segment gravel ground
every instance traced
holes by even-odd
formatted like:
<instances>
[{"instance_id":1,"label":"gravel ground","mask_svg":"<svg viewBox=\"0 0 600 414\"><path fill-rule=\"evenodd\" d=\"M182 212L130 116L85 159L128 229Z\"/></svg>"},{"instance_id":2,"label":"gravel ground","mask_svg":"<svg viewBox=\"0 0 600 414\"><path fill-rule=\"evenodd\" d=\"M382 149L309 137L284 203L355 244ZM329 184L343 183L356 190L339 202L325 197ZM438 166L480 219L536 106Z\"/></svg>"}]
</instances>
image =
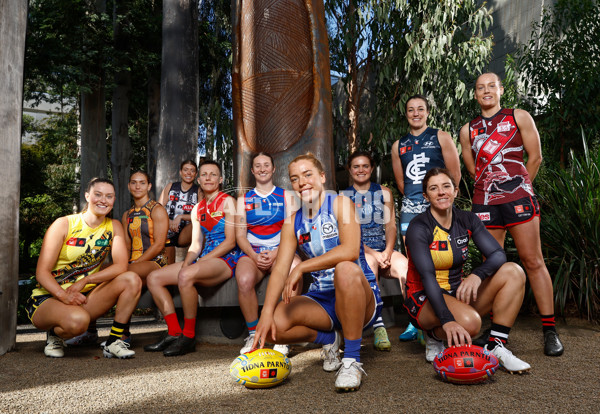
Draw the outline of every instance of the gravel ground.
<instances>
[{"instance_id":1,"label":"gravel ground","mask_svg":"<svg viewBox=\"0 0 600 414\"><path fill-rule=\"evenodd\" d=\"M58 359L46 358L43 353L45 333L18 333L16 350L0 357L0 413L187 413L258 412L262 413L295 412L359 413L364 412L474 412L600 413L600 373L598 353L600 342L600 327L577 320L559 323L559 331L567 352L559 358L544 357L542 349L542 337L537 318L521 317L511 333L509 347L515 354L532 365L530 373L518 376L499 370L488 383L468 386L444 383L435 376L432 366L424 361L424 347L415 342L399 344L397 337L402 331L401 327L387 328L393 343L392 352L378 352L373 349L371 336L363 340L362 362L367 373L359 392L339 394L334 391L334 374L324 372L321 367L320 350L313 347L294 346L291 353L292 373L283 384L273 389L251 390L235 383L229 375L229 366L239 352L239 345L197 344L196 352L180 357L165 358L161 354L145 353L141 347L158 339L165 326L159 323L137 324L133 326L135 358L128 360L105 359L98 347L67 349L65 358ZM108 334L108 328L100 328L101 337Z\"/></svg>"}]
</instances>

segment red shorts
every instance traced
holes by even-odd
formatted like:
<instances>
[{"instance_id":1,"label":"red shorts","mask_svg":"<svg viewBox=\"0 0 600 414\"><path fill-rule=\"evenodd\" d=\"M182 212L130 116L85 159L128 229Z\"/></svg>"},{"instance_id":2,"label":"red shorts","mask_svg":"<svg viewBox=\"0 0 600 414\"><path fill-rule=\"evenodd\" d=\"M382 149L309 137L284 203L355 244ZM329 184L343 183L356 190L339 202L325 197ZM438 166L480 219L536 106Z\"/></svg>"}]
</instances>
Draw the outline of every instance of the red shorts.
<instances>
[{"instance_id":1,"label":"red shorts","mask_svg":"<svg viewBox=\"0 0 600 414\"><path fill-rule=\"evenodd\" d=\"M489 205L473 204L472 208L472 212L478 216L486 228L491 229L506 229L506 228L531 221L535 217L540 217L540 211L539 204L535 196L527 197L514 201L502 204L494 205Z\"/></svg>"}]
</instances>

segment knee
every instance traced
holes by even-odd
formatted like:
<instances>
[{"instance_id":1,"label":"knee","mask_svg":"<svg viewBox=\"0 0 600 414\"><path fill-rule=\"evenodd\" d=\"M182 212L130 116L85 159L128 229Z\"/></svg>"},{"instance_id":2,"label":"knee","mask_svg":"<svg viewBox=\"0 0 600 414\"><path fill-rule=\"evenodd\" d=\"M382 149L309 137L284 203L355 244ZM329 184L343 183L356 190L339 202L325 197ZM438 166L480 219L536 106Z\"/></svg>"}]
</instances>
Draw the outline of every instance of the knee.
<instances>
[{"instance_id":1,"label":"knee","mask_svg":"<svg viewBox=\"0 0 600 414\"><path fill-rule=\"evenodd\" d=\"M64 318L61 322L61 327L64 331L66 336L70 337L74 337L83 333L88 327L91 321L90 316L87 312L81 308L76 311L71 313L68 318Z\"/></svg>"},{"instance_id":2,"label":"knee","mask_svg":"<svg viewBox=\"0 0 600 414\"><path fill-rule=\"evenodd\" d=\"M137 273L133 272L126 272L120 276L122 281L125 286L125 290L135 293L139 294L141 293L142 283L141 279Z\"/></svg>"},{"instance_id":3,"label":"knee","mask_svg":"<svg viewBox=\"0 0 600 414\"><path fill-rule=\"evenodd\" d=\"M238 288L238 293L242 294L246 294L254 290L256 284L254 275L248 272L236 272L235 278L237 282Z\"/></svg>"},{"instance_id":4,"label":"knee","mask_svg":"<svg viewBox=\"0 0 600 414\"><path fill-rule=\"evenodd\" d=\"M194 283L194 275L192 271L190 270L190 266L181 269L178 275L178 285L179 289L191 287Z\"/></svg>"},{"instance_id":5,"label":"knee","mask_svg":"<svg viewBox=\"0 0 600 414\"><path fill-rule=\"evenodd\" d=\"M361 277L365 277L361 269L356 263L348 261L343 262L339 263L335 266L334 281L334 285L336 290L343 290L356 288L356 286L360 286L361 282Z\"/></svg>"},{"instance_id":6,"label":"knee","mask_svg":"<svg viewBox=\"0 0 600 414\"><path fill-rule=\"evenodd\" d=\"M521 256L520 258L523 265L529 274L534 273L541 269L545 267L545 263L540 251L540 254L526 254Z\"/></svg>"},{"instance_id":7,"label":"knee","mask_svg":"<svg viewBox=\"0 0 600 414\"><path fill-rule=\"evenodd\" d=\"M507 262L501 267L503 277L506 279L506 285L513 287L520 289L524 289L526 282L526 277L525 273L521 267L517 264L512 262Z\"/></svg>"},{"instance_id":8,"label":"knee","mask_svg":"<svg viewBox=\"0 0 600 414\"><path fill-rule=\"evenodd\" d=\"M468 312L461 315L458 321L460 324L469 334L472 337L478 334L481 328L482 321L480 316L477 312L473 310L472 312Z\"/></svg>"}]
</instances>

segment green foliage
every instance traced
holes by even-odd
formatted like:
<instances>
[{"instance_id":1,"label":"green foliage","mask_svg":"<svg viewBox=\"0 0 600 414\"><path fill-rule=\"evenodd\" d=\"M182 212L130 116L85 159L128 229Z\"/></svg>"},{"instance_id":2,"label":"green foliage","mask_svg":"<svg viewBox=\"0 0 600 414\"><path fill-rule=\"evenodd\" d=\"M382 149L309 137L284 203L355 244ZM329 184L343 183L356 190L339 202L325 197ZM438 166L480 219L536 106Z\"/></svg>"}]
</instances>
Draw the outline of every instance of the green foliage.
<instances>
[{"instance_id":1,"label":"green foliage","mask_svg":"<svg viewBox=\"0 0 600 414\"><path fill-rule=\"evenodd\" d=\"M562 312L569 303L574 303L580 314L591 320L600 320L600 241L600 150L589 152L584 136L583 143L583 154L578 159L571 150L571 168L551 170L548 178L544 183L543 192L540 197L545 207L541 227L544 254L551 272L554 276L555 301Z\"/></svg>"},{"instance_id":2,"label":"green foliage","mask_svg":"<svg viewBox=\"0 0 600 414\"><path fill-rule=\"evenodd\" d=\"M545 154L554 158L565 166L570 148L575 149L577 155L584 151L580 140L574 132L583 126L591 143L598 140L600 131L600 42L600 4L593 0L558 0L552 9L546 9L540 23L534 25L530 42L520 47L516 64L524 81L525 99L536 118L536 122L544 145Z\"/></svg>"}]
</instances>

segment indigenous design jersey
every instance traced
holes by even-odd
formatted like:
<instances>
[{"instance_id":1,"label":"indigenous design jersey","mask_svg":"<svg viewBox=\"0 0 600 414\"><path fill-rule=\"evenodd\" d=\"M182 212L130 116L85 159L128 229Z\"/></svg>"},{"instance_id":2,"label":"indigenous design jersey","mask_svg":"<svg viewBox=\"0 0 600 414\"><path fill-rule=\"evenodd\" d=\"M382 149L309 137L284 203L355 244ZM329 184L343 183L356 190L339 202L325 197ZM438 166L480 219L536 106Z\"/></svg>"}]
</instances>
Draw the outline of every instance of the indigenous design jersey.
<instances>
[{"instance_id":1,"label":"indigenous design jersey","mask_svg":"<svg viewBox=\"0 0 600 414\"><path fill-rule=\"evenodd\" d=\"M441 289L453 294L463 280L463 266L468 258L468 247L470 238L486 258L482 265L471 271L482 279L492 276L506 261L506 256L503 249L485 228L481 221L474 213L466 211L453 207L452 214L452 222L449 230L439 225L431 213L430 209L414 218L409 225L406 238L408 262L407 289L409 296L424 290L442 324L454 320L444 301Z\"/></svg>"},{"instance_id":2,"label":"indigenous design jersey","mask_svg":"<svg viewBox=\"0 0 600 414\"><path fill-rule=\"evenodd\" d=\"M320 256L326 253L340 244L339 236L338 223L333 210L333 203L338 194L328 192L325 196L325 199L316 216L311 219L304 216L302 207L296 214L294 224L294 230L298 243L298 247L310 258ZM308 291L323 291L334 290L334 268L330 268L323 270L315 271L311 272L313 279ZM361 242L360 247L360 255L356 262L362 269L369 283L376 283L375 276L368 265L364 255L363 246Z\"/></svg>"},{"instance_id":3,"label":"indigenous design jersey","mask_svg":"<svg viewBox=\"0 0 600 414\"><path fill-rule=\"evenodd\" d=\"M204 197L200 202L197 211L197 215L205 240L203 249L200 256L204 256L225 240L225 234L226 214L224 210L226 201L230 196L223 192L219 192L216 196L209 204Z\"/></svg>"},{"instance_id":4,"label":"indigenous design jersey","mask_svg":"<svg viewBox=\"0 0 600 414\"><path fill-rule=\"evenodd\" d=\"M173 182L168 195L168 201L165 207L167 211L169 219L173 220L177 215L190 214L193 208L198 202L198 193L199 187L195 184L192 185L188 191L182 191L181 182ZM190 222L181 220L179 230L180 230ZM170 230L169 229L167 237L172 237L175 233Z\"/></svg>"},{"instance_id":5,"label":"indigenous design jersey","mask_svg":"<svg viewBox=\"0 0 600 414\"><path fill-rule=\"evenodd\" d=\"M151 217L151 213L158 203L153 200L149 200L141 208L137 209L134 207L127 212L127 230L131 243L131 251L130 262L134 261L141 257L146 250L154 243L154 234L153 221ZM165 256L165 250L163 249L157 256Z\"/></svg>"},{"instance_id":6,"label":"indigenous design jersey","mask_svg":"<svg viewBox=\"0 0 600 414\"><path fill-rule=\"evenodd\" d=\"M523 160L523 144L521 135L514 116L514 109L502 109L490 118L477 117L469 123L469 129L472 151L475 161L475 186L473 200L473 204L493 205L506 203L534 195L531 182Z\"/></svg>"},{"instance_id":7,"label":"indigenous design jersey","mask_svg":"<svg viewBox=\"0 0 600 414\"><path fill-rule=\"evenodd\" d=\"M65 290L75 282L86 276L97 272L111 249L114 235L112 219L106 218L99 226L92 228L85 223L82 213L67 216L69 227L68 232L60 251L57 262L52 271L54 278ZM50 293L38 284L37 288L33 290L32 296L44 295ZM91 291L96 285L87 283L81 292Z\"/></svg>"},{"instance_id":8,"label":"indigenous design jersey","mask_svg":"<svg viewBox=\"0 0 600 414\"><path fill-rule=\"evenodd\" d=\"M427 208L428 204L424 199L423 194L422 181L429 169L436 167L444 168L445 165L440 143L438 139L438 129L428 127L419 136L415 136L409 133L399 141L398 146L399 155L404 173L404 197L402 201L402 212L415 214L423 212Z\"/></svg>"},{"instance_id":9,"label":"indigenous design jersey","mask_svg":"<svg viewBox=\"0 0 600 414\"><path fill-rule=\"evenodd\" d=\"M352 199L356 207L358 213L361 226L361 239L363 244L379 252L384 251L386 247L385 228L385 219L384 212L385 206L383 190L379 184L371 182L370 187L367 191L363 193L359 192L352 186L343 191L342 194Z\"/></svg>"},{"instance_id":10,"label":"indigenous design jersey","mask_svg":"<svg viewBox=\"0 0 600 414\"><path fill-rule=\"evenodd\" d=\"M285 190L275 186L268 194L263 196L257 192L256 188L247 192L244 199L247 227L247 239L253 247L277 247L280 242L280 234L286 214L285 195Z\"/></svg>"}]
</instances>

